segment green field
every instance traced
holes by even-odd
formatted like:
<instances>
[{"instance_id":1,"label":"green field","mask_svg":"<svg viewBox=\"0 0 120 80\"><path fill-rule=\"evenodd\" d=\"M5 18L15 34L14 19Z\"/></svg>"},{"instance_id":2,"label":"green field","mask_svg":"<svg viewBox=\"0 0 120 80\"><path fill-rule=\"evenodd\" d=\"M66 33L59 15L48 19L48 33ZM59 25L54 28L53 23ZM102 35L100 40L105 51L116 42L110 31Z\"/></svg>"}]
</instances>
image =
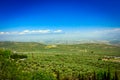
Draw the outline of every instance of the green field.
<instances>
[{"instance_id":1,"label":"green field","mask_svg":"<svg viewBox=\"0 0 120 80\"><path fill-rule=\"evenodd\" d=\"M17 53L15 54L27 55L27 58L23 59L25 60L18 59L10 60L10 62L13 62L16 67L14 69L15 73L7 76L10 78L15 75L16 75L16 78L13 77L13 79L25 80L103 80L103 79L102 75L103 76L109 77L107 76L110 72L110 79L104 79L105 80L118 80L112 77L115 77L117 73L117 76L120 80L120 47L114 46L113 45L101 44L92 43L68 45L63 44L55 45L47 45L39 43L31 42L0 42L0 46L1 50L11 50L13 55L14 54ZM12 71L12 68L9 68L13 65L10 65L10 67L5 69L9 69L8 70L6 74L10 74ZM1 75L0 74L1 78L5 78L1 76L3 75ZM2 59L1 57L1 61L2 63Z\"/></svg>"}]
</instances>

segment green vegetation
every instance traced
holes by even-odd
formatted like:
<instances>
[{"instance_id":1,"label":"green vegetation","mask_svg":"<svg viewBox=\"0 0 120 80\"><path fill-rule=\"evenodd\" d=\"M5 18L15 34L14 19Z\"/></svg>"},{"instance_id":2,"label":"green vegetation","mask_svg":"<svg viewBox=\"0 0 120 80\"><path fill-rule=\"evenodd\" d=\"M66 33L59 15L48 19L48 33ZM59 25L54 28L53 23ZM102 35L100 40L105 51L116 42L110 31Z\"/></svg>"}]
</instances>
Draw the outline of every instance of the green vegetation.
<instances>
[{"instance_id":1,"label":"green vegetation","mask_svg":"<svg viewBox=\"0 0 120 80\"><path fill-rule=\"evenodd\" d=\"M27 58L27 55L19 54L12 54L11 53L10 58L15 59L22 59Z\"/></svg>"},{"instance_id":2,"label":"green vegetation","mask_svg":"<svg viewBox=\"0 0 120 80\"><path fill-rule=\"evenodd\" d=\"M20 77L19 74L20 76L19 71L21 70L17 69L18 66L14 61L10 60L11 51L7 50L2 50L1 48L0 53L0 79L4 80L11 79L9 80L16 79L20 80Z\"/></svg>"},{"instance_id":3,"label":"green vegetation","mask_svg":"<svg viewBox=\"0 0 120 80\"><path fill-rule=\"evenodd\" d=\"M60 80L116 80L120 79L120 52L120 47L110 45L102 44L83 44L67 45L61 44L63 45L44 45L39 43L17 42L0 42L0 49L1 47L0 54L0 79L5 80L5 79L14 80Z\"/></svg>"}]
</instances>

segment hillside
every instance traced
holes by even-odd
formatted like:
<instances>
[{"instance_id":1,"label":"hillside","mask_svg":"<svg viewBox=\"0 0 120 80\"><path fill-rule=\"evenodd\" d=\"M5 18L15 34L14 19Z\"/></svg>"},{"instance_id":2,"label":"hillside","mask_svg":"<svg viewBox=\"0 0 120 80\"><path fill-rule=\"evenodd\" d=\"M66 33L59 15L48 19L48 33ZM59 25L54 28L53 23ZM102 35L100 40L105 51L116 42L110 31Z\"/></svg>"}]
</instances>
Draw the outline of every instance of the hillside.
<instances>
[{"instance_id":1,"label":"hillside","mask_svg":"<svg viewBox=\"0 0 120 80\"><path fill-rule=\"evenodd\" d=\"M3 50L9 49L13 51L15 51L15 53L21 53L17 55L25 55L26 57L26 59L18 60L20 59L12 60L14 59L9 59L10 61L8 62L13 62L8 65L5 67L5 71L3 70L4 73L7 73L5 75L0 74L1 78L5 76L5 80L7 74L8 79L9 77L11 72L13 72L15 74L11 74L11 77L15 77L12 75L16 75L17 78L15 80L39 80L109 80L113 79L113 80L117 80L119 79L114 79L114 76L116 77L116 74L120 80L120 76L120 52L120 47L115 46L111 45L103 44L89 43L83 44L65 45L66 44L52 45L45 45L40 43L32 42L0 42L0 48L3 48ZM0 53L4 52L5 54L9 51L1 51ZM5 58L0 58L2 60L0 60L2 63ZM10 64L13 64L17 67L14 67L11 65ZM106 77L107 76L111 79L106 79ZM93 77L95 77L98 79L93 79ZM109 73L112 76L108 76ZM28 54L23 54L23 53L27 53ZM8 61L8 59L4 60L7 61ZM107 70L110 69L110 71Z\"/></svg>"},{"instance_id":2,"label":"hillside","mask_svg":"<svg viewBox=\"0 0 120 80\"><path fill-rule=\"evenodd\" d=\"M55 45L47 45L35 42L0 42L0 48L10 49L10 50L18 52L47 52L45 51L49 52L53 51L51 52L59 52L57 53L64 52L68 52L66 53L73 52L79 52L77 53L86 52L91 53L92 50L95 54L99 54L103 55L101 54L106 55L104 54L109 55L120 56L120 47L111 45L103 44L91 43L77 44L67 45L63 44Z\"/></svg>"},{"instance_id":3,"label":"hillside","mask_svg":"<svg viewBox=\"0 0 120 80\"><path fill-rule=\"evenodd\" d=\"M40 43L32 42L0 42L0 48L2 48L9 49L13 51L24 52L37 51L39 51L44 48L45 45Z\"/></svg>"}]
</instances>

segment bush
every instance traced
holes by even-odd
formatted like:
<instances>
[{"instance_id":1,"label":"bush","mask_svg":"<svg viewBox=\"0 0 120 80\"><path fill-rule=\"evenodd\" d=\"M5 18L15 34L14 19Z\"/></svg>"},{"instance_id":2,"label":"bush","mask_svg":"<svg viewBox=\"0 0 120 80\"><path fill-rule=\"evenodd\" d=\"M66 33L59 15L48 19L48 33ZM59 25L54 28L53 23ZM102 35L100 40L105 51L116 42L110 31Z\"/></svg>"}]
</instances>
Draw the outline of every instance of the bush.
<instances>
[{"instance_id":1,"label":"bush","mask_svg":"<svg viewBox=\"0 0 120 80\"><path fill-rule=\"evenodd\" d=\"M16 62L10 60L10 55L13 53L9 50L0 49L0 80L20 80L21 77L18 75L21 74L19 69L18 71L18 65L17 67Z\"/></svg>"},{"instance_id":2,"label":"bush","mask_svg":"<svg viewBox=\"0 0 120 80\"><path fill-rule=\"evenodd\" d=\"M25 55L21 54L12 54L10 57L10 58L15 59L20 59L27 58L27 55L23 54Z\"/></svg>"},{"instance_id":3,"label":"bush","mask_svg":"<svg viewBox=\"0 0 120 80\"><path fill-rule=\"evenodd\" d=\"M9 58L12 53L10 50L8 50L0 49L0 56L5 58Z\"/></svg>"},{"instance_id":4,"label":"bush","mask_svg":"<svg viewBox=\"0 0 120 80\"><path fill-rule=\"evenodd\" d=\"M32 78L32 80L56 80L54 76L49 73L43 71L39 72L41 71L37 72L35 72Z\"/></svg>"}]
</instances>

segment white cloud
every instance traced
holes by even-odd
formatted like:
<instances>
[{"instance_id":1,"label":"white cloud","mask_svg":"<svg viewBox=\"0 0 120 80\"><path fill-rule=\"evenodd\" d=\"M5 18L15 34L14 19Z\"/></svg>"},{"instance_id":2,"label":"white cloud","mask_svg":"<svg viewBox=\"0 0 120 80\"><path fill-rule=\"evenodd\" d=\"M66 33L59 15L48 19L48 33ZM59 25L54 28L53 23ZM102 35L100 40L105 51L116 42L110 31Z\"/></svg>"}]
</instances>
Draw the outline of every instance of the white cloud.
<instances>
[{"instance_id":1,"label":"white cloud","mask_svg":"<svg viewBox=\"0 0 120 80\"><path fill-rule=\"evenodd\" d=\"M26 33L23 32L19 32L18 34L22 35Z\"/></svg>"},{"instance_id":2,"label":"white cloud","mask_svg":"<svg viewBox=\"0 0 120 80\"><path fill-rule=\"evenodd\" d=\"M50 30L26 30L19 32L19 34L43 34L50 33Z\"/></svg>"},{"instance_id":3,"label":"white cloud","mask_svg":"<svg viewBox=\"0 0 120 80\"><path fill-rule=\"evenodd\" d=\"M25 30L18 32L13 32L15 31L11 32L0 32L0 35L4 35L13 34L25 35L23 34L42 34L55 33L61 33L63 31L61 30L56 30L52 31L52 30L47 29L45 30Z\"/></svg>"},{"instance_id":4,"label":"white cloud","mask_svg":"<svg viewBox=\"0 0 120 80\"><path fill-rule=\"evenodd\" d=\"M29 33L31 31L27 30L22 31L25 33Z\"/></svg>"},{"instance_id":5,"label":"white cloud","mask_svg":"<svg viewBox=\"0 0 120 80\"><path fill-rule=\"evenodd\" d=\"M120 33L120 28L112 28L114 29L109 29L96 31L94 33L100 34L104 34L113 33Z\"/></svg>"},{"instance_id":6,"label":"white cloud","mask_svg":"<svg viewBox=\"0 0 120 80\"><path fill-rule=\"evenodd\" d=\"M25 34L28 34L32 31L28 30L25 30L23 31L17 33L21 35Z\"/></svg>"},{"instance_id":7,"label":"white cloud","mask_svg":"<svg viewBox=\"0 0 120 80\"><path fill-rule=\"evenodd\" d=\"M63 31L61 30L55 30L54 33L61 33Z\"/></svg>"},{"instance_id":8,"label":"white cloud","mask_svg":"<svg viewBox=\"0 0 120 80\"><path fill-rule=\"evenodd\" d=\"M50 33L52 31L50 30L39 30L35 32L42 33Z\"/></svg>"},{"instance_id":9,"label":"white cloud","mask_svg":"<svg viewBox=\"0 0 120 80\"><path fill-rule=\"evenodd\" d=\"M9 34L11 33L9 32L0 32L0 35Z\"/></svg>"},{"instance_id":10,"label":"white cloud","mask_svg":"<svg viewBox=\"0 0 120 80\"><path fill-rule=\"evenodd\" d=\"M4 32L0 32L0 34L6 34Z\"/></svg>"},{"instance_id":11,"label":"white cloud","mask_svg":"<svg viewBox=\"0 0 120 80\"><path fill-rule=\"evenodd\" d=\"M116 39L120 38L120 28L115 28L111 29L105 29L107 30L103 29L105 30L100 30L93 32L93 35L100 37L104 39L106 38L106 39L110 38L113 39L118 38Z\"/></svg>"},{"instance_id":12,"label":"white cloud","mask_svg":"<svg viewBox=\"0 0 120 80\"><path fill-rule=\"evenodd\" d=\"M5 34L10 34L10 32L5 32Z\"/></svg>"}]
</instances>

